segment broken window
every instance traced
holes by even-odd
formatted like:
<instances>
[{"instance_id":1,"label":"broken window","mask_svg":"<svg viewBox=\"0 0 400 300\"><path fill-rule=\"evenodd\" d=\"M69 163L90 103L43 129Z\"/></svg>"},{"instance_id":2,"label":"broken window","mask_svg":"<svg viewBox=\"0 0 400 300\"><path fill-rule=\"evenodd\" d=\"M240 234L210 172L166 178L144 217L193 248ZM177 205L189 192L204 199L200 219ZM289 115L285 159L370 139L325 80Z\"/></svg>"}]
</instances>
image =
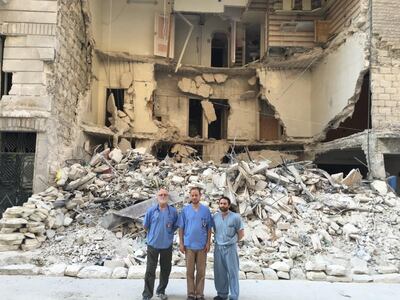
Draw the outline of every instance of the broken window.
<instances>
[{"instance_id":1,"label":"broken window","mask_svg":"<svg viewBox=\"0 0 400 300\"><path fill-rule=\"evenodd\" d=\"M264 100L259 100L260 110L260 116L259 120L260 124L260 140L264 140L268 141L281 139L282 131L282 127L279 122L275 117L275 113L272 107Z\"/></svg>"},{"instance_id":2,"label":"broken window","mask_svg":"<svg viewBox=\"0 0 400 300\"><path fill-rule=\"evenodd\" d=\"M189 99L189 137L201 137L203 136L202 132L203 122L203 114L202 110L201 101L198 99Z\"/></svg>"},{"instance_id":3,"label":"broken window","mask_svg":"<svg viewBox=\"0 0 400 300\"><path fill-rule=\"evenodd\" d=\"M106 102L107 100L111 94L113 94L115 102L115 104L117 108L117 110L123 111L124 105L124 99L125 89L117 89L107 88L106 95ZM110 127L111 123L109 120L110 117L112 117L111 113L109 113L106 109L106 116L105 125Z\"/></svg>"},{"instance_id":4,"label":"broken window","mask_svg":"<svg viewBox=\"0 0 400 300\"><path fill-rule=\"evenodd\" d=\"M4 50L5 36L0 36L0 60L1 58L0 65L0 69L1 67L0 74L0 100L3 95L8 95L11 89L12 85L12 73L8 72L3 72L3 58Z\"/></svg>"},{"instance_id":5,"label":"broken window","mask_svg":"<svg viewBox=\"0 0 400 300\"><path fill-rule=\"evenodd\" d=\"M214 33L211 44L211 66L214 67L228 67L228 39L226 34L224 33L220 33L216 32L218 33Z\"/></svg>"},{"instance_id":6,"label":"broken window","mask_svg":"<svg viewBox=\"0 0 400 300\"><path fill-rule=\"evenodd\" d=\"M208 138L213 138L218 140L227 138L227 123L229 108L230 108L227 100L218 100L212 99L214 100L210 100L213 104L215 112L216 118L216 120L212 122L208 125Z\"/></svg>"},{"instance_id":7,"label":"broken window","mask_svg":"<svg viewBox=\"0 0 400 300\"><path fill-rule=\"evenodd\" d=\"M260 24L250 24L246 26L245 35L245 45L246 45L245 49L246 57L245 62L246 64L257 60L260 58L260 35L261 31Z\"/></svg>"}]
</instances>

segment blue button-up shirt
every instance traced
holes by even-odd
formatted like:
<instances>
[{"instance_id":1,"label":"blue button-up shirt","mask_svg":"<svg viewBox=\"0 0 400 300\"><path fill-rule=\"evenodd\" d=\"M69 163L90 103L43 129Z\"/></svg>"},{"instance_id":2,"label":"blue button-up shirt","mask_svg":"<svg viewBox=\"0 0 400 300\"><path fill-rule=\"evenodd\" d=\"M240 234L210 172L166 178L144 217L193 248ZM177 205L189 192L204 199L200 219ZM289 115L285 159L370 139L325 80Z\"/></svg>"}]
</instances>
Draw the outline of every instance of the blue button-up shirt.
<instances>
[{"instance_id":1,"label":"blue button-up shirt","mask_svg":"<svg viewBox=\"0 0 400 300\"><path fill-rule=\"evenodd\" d=\"M177 228L178 214L176 208L168 205L166 209L160 209L159 205L157 204L148 209L145 215L143 224L147 232L147 244L157 249L167 249L172 245L173 241L174 233Z\"/></svg>"},{"instance_id":2,"label":"blue button-up shirt","mask_svg":"<svg viewBox=\"0 0 400 300\"><path fill-rule=\"evenodd\" d=\"M182 212L180 213L179 218L178 224L179 228L183 229L184 245L186 248L194 250L200 250L205 248L208 238L208 231L212 229L213 224L212 217L209 208L201 204L199 206L198 211L194 210L191 204L183 208Z\"/></svg>"},{"instance_id":3,"label":"blue button-up shirt","mask_svg":"<svg viewBox=\"0 0 400 300\"><path fill-rule=\"evenodd\" d=\"M223 218L221 212L217 212L213 217L214 223L215 237L215 242L217 245L224 246L230 245L236 243L238 240L238 236L237 232L243 229L243 224L240 215L236 213L229 211L227 215Z\"/></svg>"}]
</instances>

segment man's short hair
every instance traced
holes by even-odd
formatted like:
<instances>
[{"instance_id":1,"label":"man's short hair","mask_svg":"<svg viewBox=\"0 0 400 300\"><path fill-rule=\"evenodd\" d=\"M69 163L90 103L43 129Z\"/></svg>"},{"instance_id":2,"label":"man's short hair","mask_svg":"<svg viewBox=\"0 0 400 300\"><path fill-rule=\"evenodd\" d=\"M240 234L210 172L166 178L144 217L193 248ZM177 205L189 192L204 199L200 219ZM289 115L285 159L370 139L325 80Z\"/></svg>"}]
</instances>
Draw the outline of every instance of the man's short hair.
<instances>
[{"instance_id":1,"label":"man's short hair","mask_svg":"<svg viewBox=\"0 0 400 300\"><path fill-rule=\"evenodd\" d=\"M189 192L191 193L193 190L197 190L199 193L200 195L201 193L201 189L198 187L191 187Z\"/></svg>"},{"instance_id":2,"label":"man's short hair","mask_svg":"<svg viewBox=\"0 0 400 300\"><path fill-rule=\"evenodd\" d=\"M219 202L224 199L227 200L229 206L230 204L231 206L231 202L230 198L226 196L222 196L219 200L218 202Z\"/></svg>"}]
</instances>

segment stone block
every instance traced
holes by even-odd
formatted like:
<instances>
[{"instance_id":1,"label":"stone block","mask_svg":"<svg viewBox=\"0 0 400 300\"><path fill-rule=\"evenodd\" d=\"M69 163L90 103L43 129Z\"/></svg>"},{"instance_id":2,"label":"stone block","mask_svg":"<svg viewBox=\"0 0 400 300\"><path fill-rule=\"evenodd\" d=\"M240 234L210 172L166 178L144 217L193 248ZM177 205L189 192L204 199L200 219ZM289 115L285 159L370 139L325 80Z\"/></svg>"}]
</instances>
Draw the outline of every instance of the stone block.
<instances>
[{"instance_id":1,"label":"stone block","mask_svg":"<svg viewBox=\"0 0 400 300\"><path fill-rule=\"evenodd\" d=\"M128 269L124 267L116 267L113 271L111 277L111 278L116 279L123 279L127 278L128 273Z\"/></svg>"},{"instance_id":2,"label":"stone block","mask_svg":"<svg viewBox=\"0 0 400 300\"><path fill-rule=\"evenodd\" d=\"M19 265L15 265L1 266L0 269L0 275L27 275L29 276L34 275L38 275L41 269L34 265L30 264L21 264Z\"/></svg>"},{"instance_id":3,"label":"stone block","mask_svg":"<svg viewBox=\"0 0 400 300\"><path fill-rule=\"evenodd\" d=\"M338 265L328 265L326 268L326 273L327 275L338 276L345 276L346 274L346 268L344 266Z\"/></svg>"},{"instance_id":4,"label":"stone block","mask_svg":"<svg viewBox=\"0 0 400 300\"><path fill-rule=\"evenodd\" d=\"M353 274L352 277L352 281L358 283L366 283L371 282L373 281L373 277L369 275L363 275Z\"/></svg>"},{"instance_id":5,"label":"stone block","mask_svg":"<svg viewBox=\"0 0 400 300\"><path fill-rule=\"evenodd\" d=\"M396 273L392 274L382 274L372 275L373 281L376 283L400 283L400 274Z\"/></svg>"},{"instance_id":6,"label":"stone block","mask_svg":"<svg viewBox=\"0 0 400 300\"><path fill-rule=\"evenodd\" d=\"M64 273L65 276L73 277L77 277L77 276L79 272L83 267L82 265L68 265L65 270Z\"/></svg>"},{"instance_id":7,"label":"stone block","mask_svg":"<svg viewBox=\"0 0 400 300\"><path fill-rule=\"evenodd\" d=\"M262 271L265 280L277 280L279 279L277 274L274 269L268 268L263 268Z\"/></svg>"},{"instance_id":8,"label":"stone block","mask_svg":"<svg viewBox=\"0 0 400 300\"><path fill-rule=\"evenodd\" d=\"M112 270L109 268L101 266L88 266L90 267L85 267L79 271L78 275L77 276L78 278L91 279L106 279L110 278L112 274Z\"/></svg>"},{"instance_id":9,"label":"stone block","mask_svg":"<svg viewBox=\"0 0 400 300\"><path fill-rule=\"evenodd\" d=\"M42 268L42 272L40 272L44 275L49 276L61 277L64 276L65 271L67 266L65 265L67 264L55 264L50 266Z\"/></svg>"},{"instance_id":10,"label":"stone block","mask_svg":"<svg viewBox=\"0 0 400 300\"><path fill-rule=\"evenodd\" d=\"M264 278L263 273L246 272L246 278L249 280L264 280Z\"/></svg>"},{"instance_id":11,"label":"stone block","mask_svg":"<svg viewBox=\"0 0 400 300\"><path fill-rule=\"evenodd\" d=\"M146 271L146 265L137 265L129 267L127 278L130 279L143 279Z\"/></svg>"},{"instance_id":12,"label":"stone block","mask_svg":"<svg viewBox=\"0 0 400 300\"><path fill-rule=\"evenodd\" d=\"M306 276L301 268L292 268L290 271L290 276L291 280L305 280L306 278Z\"/></svg>"},{"instance_id":13,"label":"stone block","mask_svg":"<svg viewBox=\"0 0 400 300\"><path fill-rule=\"evenodd\" d=\"M325 276L327 275L323 272L310 271L306 273L306 277L308 280L315 281L325 281L327 276Z\"/></svg>"}]
</instances>

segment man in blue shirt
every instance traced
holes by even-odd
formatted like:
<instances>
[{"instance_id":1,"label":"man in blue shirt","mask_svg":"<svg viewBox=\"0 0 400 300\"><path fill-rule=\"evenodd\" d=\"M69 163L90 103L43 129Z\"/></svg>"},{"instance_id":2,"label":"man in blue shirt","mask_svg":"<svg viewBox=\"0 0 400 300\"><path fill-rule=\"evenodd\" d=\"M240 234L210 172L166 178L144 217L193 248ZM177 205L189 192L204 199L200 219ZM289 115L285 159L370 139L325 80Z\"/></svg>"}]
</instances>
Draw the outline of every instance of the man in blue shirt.
<instances>
[{"instance_id":1,"label":"man in blue shirt","mask_svg":"<svg viewBox=\"0 0 400 300\"><path fill-rule=\"evenodd\" d=\"M190 191L191 204L184 207L179 217L179 223L180 251L185 254L187 272L186 270L187 280L187 300L204 300L204 287L206 267L206 260L207 254L210 248L210 242L212 223L212 217L209 208L199 203L201 195L200 189L194 186ZM196 281L194 274L196 269Z\"/></svg>"},{"instance_id":2,"label":"man in blue shirt","mask_svg":"<svg viewBox=\"0 0 400 300\"><path fill-rule=\"evenodd\" d=\"M240 215L229 210L231 203L230 199L224 196L219 199L219 210L221 210L214 215L214 228L215 234L214 239L215 243L214 258L214 281L216 290L218 295L213 300L223 300L228 299L229 290L230 292L229 300L237 300L239 297L239 261L237 247L237 243L244 237L244 229Z\"/></svg>"},{"instance_id":3,"label":"man in blue shirt","mask_svg":"<svg viewBox=\"0 0 400 300\"><path fill-rule=\"evenodd\" d=\"M145 229L147 232L147 263L145 277L145 286L142 295L144 300L148 300L152 298L154 289L155 276L159 255L160 257L160 281L156 291L158 297L162 300L168 299L165 290L168 284L170 272L171 272L172 248L174 233L177 228L178 214L176 209L168 204L168 191L164 189L160 189L157 194L158 203L148 209L145 215L143 224Z\"/></svg>"}]
</instances>

